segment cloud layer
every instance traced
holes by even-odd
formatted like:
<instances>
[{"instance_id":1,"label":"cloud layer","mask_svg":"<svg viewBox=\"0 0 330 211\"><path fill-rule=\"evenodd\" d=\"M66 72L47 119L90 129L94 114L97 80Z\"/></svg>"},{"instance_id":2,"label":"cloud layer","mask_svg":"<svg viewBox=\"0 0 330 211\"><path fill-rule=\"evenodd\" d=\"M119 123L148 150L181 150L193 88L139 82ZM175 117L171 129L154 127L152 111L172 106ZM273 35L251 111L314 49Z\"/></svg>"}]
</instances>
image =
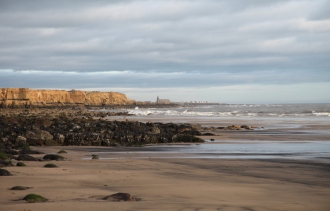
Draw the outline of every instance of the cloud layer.
<instances>
[{"instance_id":1,"label":"cloud layer","mask_svg":"<svg viewBox=\"0 0 330 211\"><path fill-rule=\"evenodd\" d=\"M181 0L101 1L32 1L0 1L0 83L2 87L17 86L40 88L91 88L95 89L108 88L189 88L204 88L243 85L283 85L330 83L330 17L329 13L330 1L323 0L309 1L294 0L290 1L274 1L252 0L248 1L200 0L187 1ZM323 101L330 101L326 96Z\"/></svg>"}]
</instances>

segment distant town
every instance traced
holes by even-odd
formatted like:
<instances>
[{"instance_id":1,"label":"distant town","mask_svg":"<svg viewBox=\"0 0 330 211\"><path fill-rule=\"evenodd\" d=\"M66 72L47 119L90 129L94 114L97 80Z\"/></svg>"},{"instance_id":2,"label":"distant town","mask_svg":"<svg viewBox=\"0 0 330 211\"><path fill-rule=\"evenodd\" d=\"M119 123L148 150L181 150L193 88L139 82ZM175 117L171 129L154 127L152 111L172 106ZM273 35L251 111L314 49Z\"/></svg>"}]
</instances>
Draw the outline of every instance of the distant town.
<instances>
[{"instance_id":1,"label":"distant town","mask_svg":"<svg viewBox=\"0 0 330 211\"><path fill-rule=\"evenodd\" d=\"M163 99L158 97L160 96L157 96L156 101L152 102L153 101L144 101L144 103L149 104L182 104L186 105L203 104L223 104L221 103L212 103L208 101L188 101L174 102L169 100L171 99Z\"/></svg>"}]
</instances>

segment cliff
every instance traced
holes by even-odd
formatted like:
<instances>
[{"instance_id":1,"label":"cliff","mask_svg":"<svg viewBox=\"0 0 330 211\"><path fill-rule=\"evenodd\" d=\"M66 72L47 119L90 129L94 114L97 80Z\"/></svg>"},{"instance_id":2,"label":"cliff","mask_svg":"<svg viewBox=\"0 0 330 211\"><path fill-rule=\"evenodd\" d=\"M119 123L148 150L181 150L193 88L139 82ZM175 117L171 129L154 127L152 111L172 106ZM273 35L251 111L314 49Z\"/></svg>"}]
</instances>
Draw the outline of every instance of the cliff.
<instances>
[{"instance_id":1,"label":"cliff","mask_svg":"<svg viewBox=\"0 0 330 211\"><path fill-rule=\"evenodd\" d=\"M135 101L127 98L125 94L120 93L116 92L90 92L74 90L69 91L61 90L31 90L28 88L0 88L0 106L7 107L34 106L54 106L77 105L96 106L119 105L129 105L134 103Z\"/></svg>"}]
</instances>

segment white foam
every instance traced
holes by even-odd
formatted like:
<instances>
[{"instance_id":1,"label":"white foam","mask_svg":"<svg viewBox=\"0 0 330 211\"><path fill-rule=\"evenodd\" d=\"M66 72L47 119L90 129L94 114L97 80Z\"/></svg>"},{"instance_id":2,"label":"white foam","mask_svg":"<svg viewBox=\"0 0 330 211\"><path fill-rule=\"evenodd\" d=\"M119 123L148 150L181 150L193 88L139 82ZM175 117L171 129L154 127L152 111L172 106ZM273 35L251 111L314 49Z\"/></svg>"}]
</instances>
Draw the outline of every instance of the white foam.
<instances>
[{"instance_id":1,"label":"white foam","mask_svg":"<svg viewBox=\"0 0 330 211\"><path fill-rule=\"evenodd\" d=\"M314 112L313 110L313 114L317 116L330 116L330 113L328 112Z\"/></svg>"},{"instance_id":2,"label":"white foam","mask_svg":"<svg viewBox=\"0 0 330 211\"><path fill-rule=\"evenodd\" d=\"M284 105L251 105L247 104L245 105L237 105L215 106L192 107L190 108L184 107L164 109L165 108L139 108L131 109L127 110L128 113L133 115L140 116L145 116L149 115L156 116L168 116L191 117L250 117L269 117L274 118L279 117L279 118L283 117L287 118L292 117L330 117L330 113L326 107L323 111L314 109L314 110L309 107L305 109L278 109L274 107L281 107ZM269 109L262 107L263 106L269 107Z\"/></svg>"}]
</instances>

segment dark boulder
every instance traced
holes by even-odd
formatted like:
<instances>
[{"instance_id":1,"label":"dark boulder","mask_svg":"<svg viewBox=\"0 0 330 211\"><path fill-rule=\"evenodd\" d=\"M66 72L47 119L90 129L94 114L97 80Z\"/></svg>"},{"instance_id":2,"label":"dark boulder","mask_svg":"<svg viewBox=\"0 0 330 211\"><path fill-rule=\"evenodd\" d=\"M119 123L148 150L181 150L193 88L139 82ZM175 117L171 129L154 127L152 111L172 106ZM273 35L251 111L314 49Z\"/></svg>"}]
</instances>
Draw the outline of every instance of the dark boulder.
<instances>
[{"instance_id":1,"label":"dark boulder","mask_svg":"<svg viewBox=\"0 0 330 211\"><path fill-rule=\"evenodd\" d=\"M17 160L22 161L38 161L40 160L36 158L29 155L23 154L19 155L17 158Z\"/></svg>"},{"instance_id":2,"label":"dark boulder","mask_svg":"<svg viewBox=\"0 0 330 211\"><path fill-rule=\"evenodd\" d=\"M137 200L128 193L117 193L115 194L114 194L107 196L104 197L103 200L114 201L120 202L121 201L135 201Z\"/></svg>"},{"instance_id":3,"label":"dark boulder","mask_svg":"<svg viewBox=\"0 0 330 211\"><path fill-rule=\"evenodd\" d=\"M0 169L0 176L12 176L12 174L10 172L5 169Z\"/></svg>"},{"instance_id":4,"label":"dark boulder","mask_svg":"<svg viewBox=\"0 0 330 211\"><path fill-rule=\"evenodd\" d=\"M43 153L38 151L27 149L23 149L18 152L21 154L45 154Z\"/></svg>"},{"instance_id":5,"label":"dark boulder","mask_svg":"<svg viewBox=\"0 0 330 211\"><path fill-rule=\"evenodd\" d=\"M241 128L249 130L247 129L250 129L250 127L246 125L242 125Z\"/></svg>"},{"instance_id":6,"label":"dark boulder","mask_svg":"<svg viewBox=\"0 0 330 211\"><path fill-rule=\"evenodd\" d=\"M9 160L0 160L0 167L4 167L13 166L12 162Z\"/></svg>"},{"instance_id":7,"label":"dark boulder","mask_svg":"<svg viewBox=\"0 0 330 211\"><path fill-rule=\"evenodd\" d=\"M46 160L65 160L65 158L59 155L53 154L48 154L44 156L43 159Z\"/></svg>"},{"instance_id":8,"label":"dark boulder","mask_svg":"<svg viewBox=\"0 0 330 211\"><path fill-rule=\"evenodd\" d=\"M31 187L17 186L12 187L10 190L24 190L31 189Z\"/></svg>"},{"instance_id":9,"label":"dark boulder","mask_svg":"<svg viewBox=\"0 0 330 211\"><path fill-rule=\"evenodd\" d=\"M206 136L214 136L215 134L207 132L208 133L204 133L201 135Z\"/></svg>"},{"instance_id":10,"label":"dark boulder","mask_svg":"<svg viewBox=\"0 0 330 211\"><path fill-rule=\"evenodd\" d=\"M92 155L92 159L99 159L99 156L97 155Z\"/></svg>"},{"instance_id":11,"label":"dark boulder","mask_svg":"<svg viewBox=\"0 0 330 211\"><path fill-rule=\"evenodd\" d=\"M29 203L31 203L44 202L46 201L49 200L39 195L35 194L30 194L26 195L23 199L24 200L28 202Z\"/></svg>"}]
</instances>

